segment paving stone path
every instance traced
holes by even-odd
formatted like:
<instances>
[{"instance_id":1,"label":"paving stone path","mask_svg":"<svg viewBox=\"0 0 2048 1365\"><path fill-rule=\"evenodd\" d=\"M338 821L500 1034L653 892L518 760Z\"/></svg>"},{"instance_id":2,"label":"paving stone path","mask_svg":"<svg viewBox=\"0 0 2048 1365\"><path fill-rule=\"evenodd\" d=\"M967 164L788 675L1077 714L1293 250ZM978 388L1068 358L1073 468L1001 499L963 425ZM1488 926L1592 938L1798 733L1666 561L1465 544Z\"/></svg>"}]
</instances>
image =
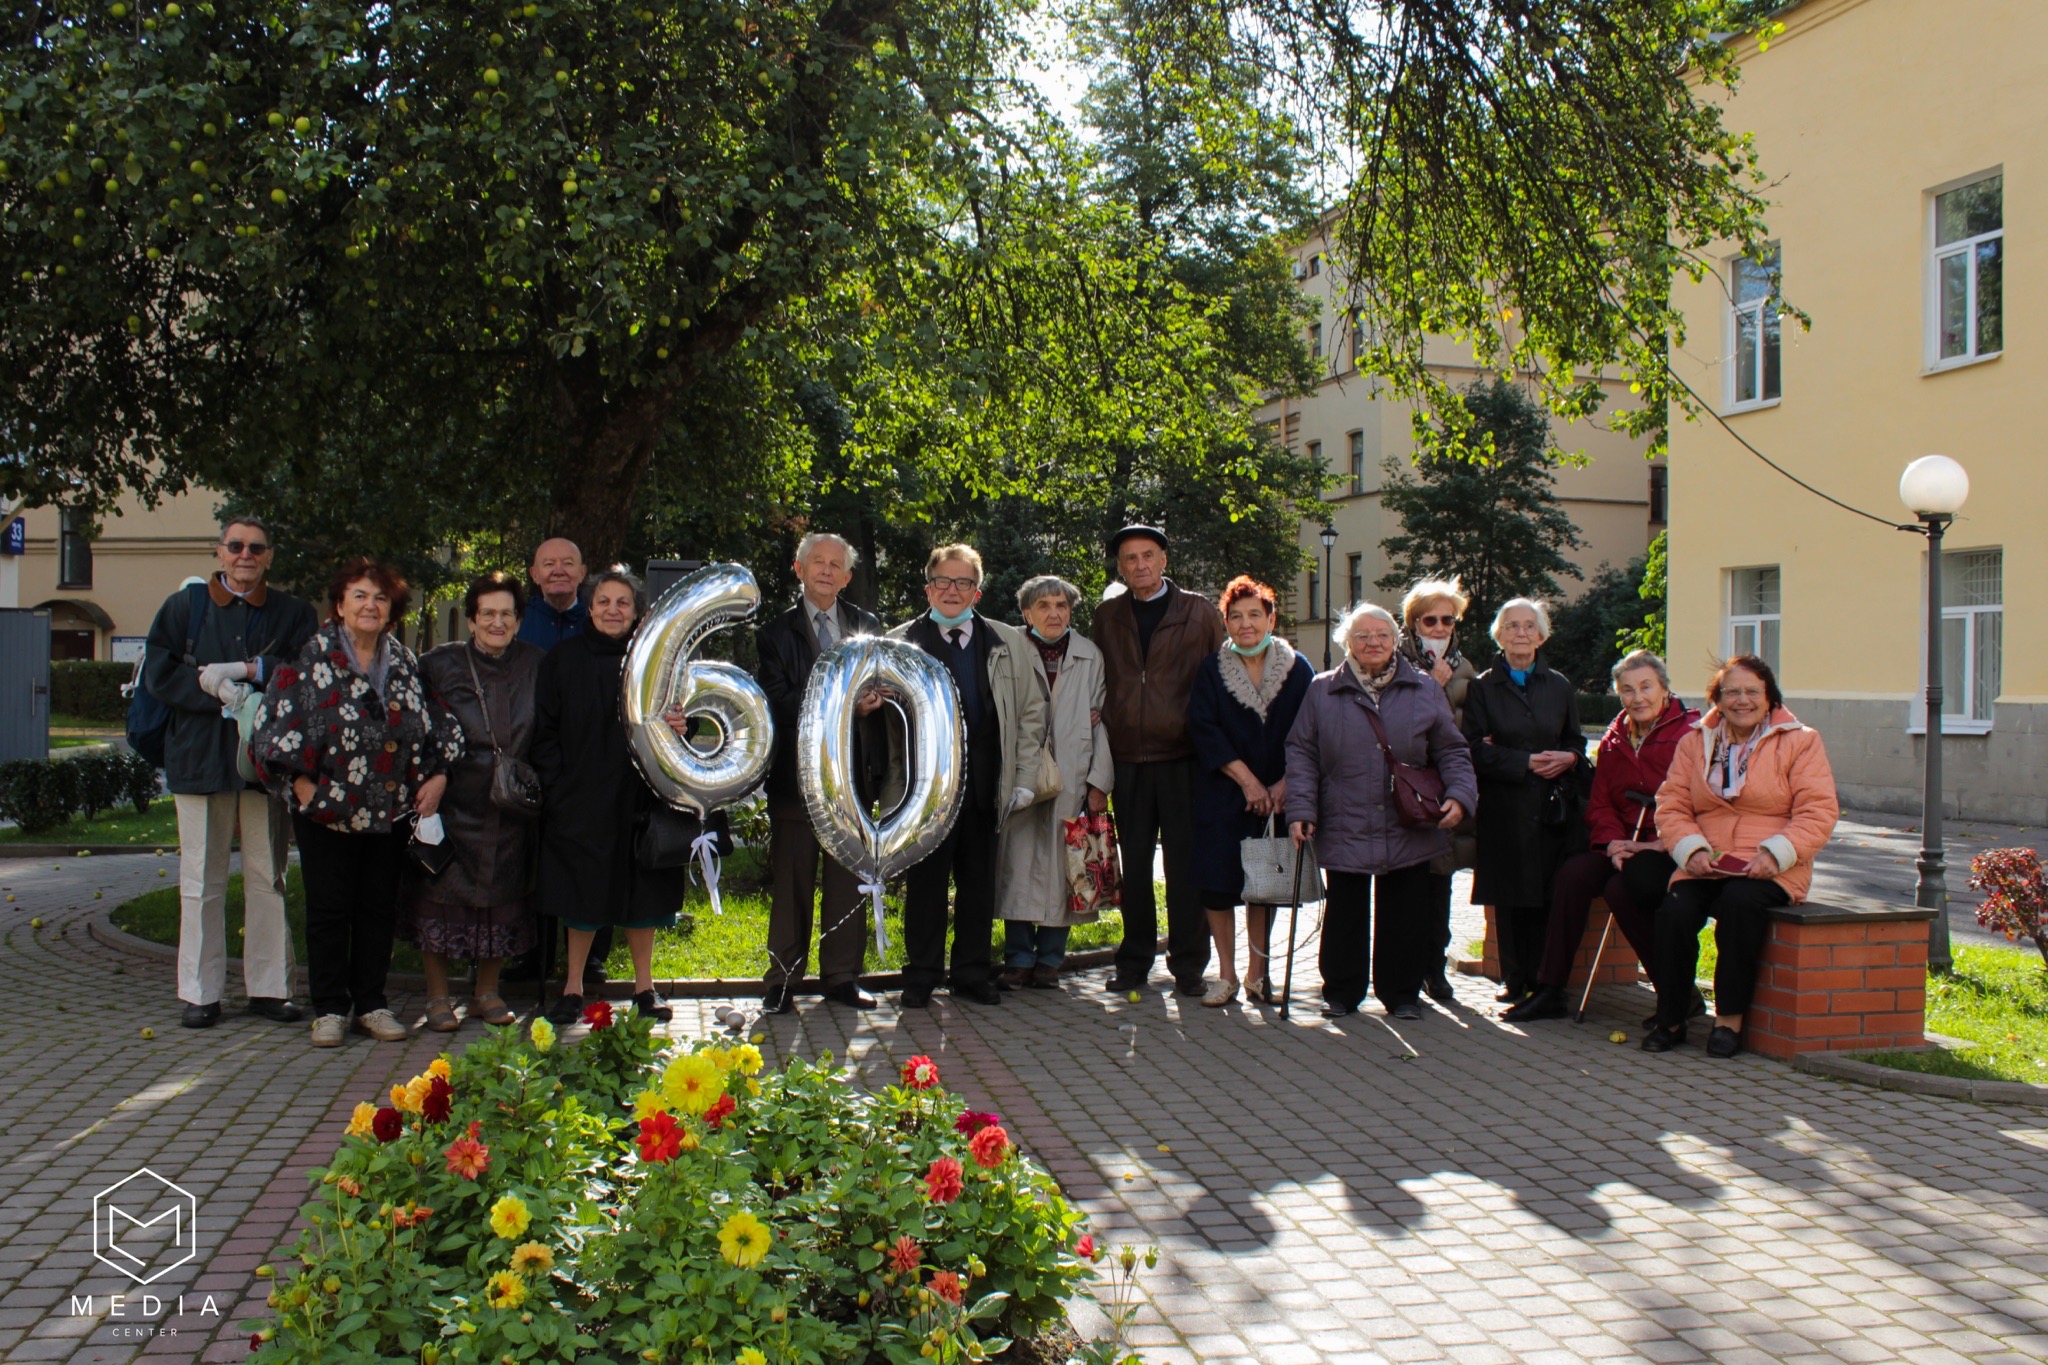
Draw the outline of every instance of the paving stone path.
<instances>
[{"instance_id":1,"label":"paving stone path","mask_svg":"<svg viewBox=\"0 0 2048 1365\"><path fill-rule=\"evenodd\" d=\"M1062 993L1022 992L994 1011L949 1003L900 1015L891 1003L864 1017L813 1001L763 1027L781 1056L832 1048L878 1081L914 1052L932 1052L950 1085L1007 1117L1013 1134L1051 1167L1110 1243L1160 1247L1134 1334L1150 1361L1978 1361L2048 1359L2048 1116L1826 1082L1753 1057L1710 1063L1696 1047L1660 1058L1606 1041L1614 1027L1635 1034L1648 994L1618 987L1595 997L1594 1018L1515 1029L1493 1020L1489 985L1464 979L1457 1004L1401 1026L1373 1010L1333 1028L1313 1015L1314 942L1305 938L1295 1021L1150 993L1136 1004L1103 993L1093 972ZM351 1106L421 1068L446 1038L315 1051L292 1029L232 1013L213 1031L182 1031L168 966L106 948L86 932L91 915L175 873L170 858L100 857L0 866L0 1062L0 1359L90 1361L241 1359L265 1289L252 1270L290 1239L307 1169L330 1155ZM194 1194L200 1206L197 1256L143 1291L91 1258L92 1194L145 1166ZM676 1033L705 1031L717 1001L678 1001Z\"/></svg>"}]
</instances>

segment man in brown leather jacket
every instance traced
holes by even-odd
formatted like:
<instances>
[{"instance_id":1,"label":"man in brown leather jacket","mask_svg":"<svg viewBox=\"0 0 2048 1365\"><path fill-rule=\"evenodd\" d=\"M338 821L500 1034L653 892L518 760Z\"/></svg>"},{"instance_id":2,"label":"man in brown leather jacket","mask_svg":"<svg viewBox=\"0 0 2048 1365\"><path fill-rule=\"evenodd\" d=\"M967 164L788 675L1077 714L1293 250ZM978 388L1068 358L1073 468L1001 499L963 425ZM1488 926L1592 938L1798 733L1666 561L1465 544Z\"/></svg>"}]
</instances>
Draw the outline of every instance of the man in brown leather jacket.
<instances>
[{"instance_id":1,"label":"man in brown leather jacket","mask_svg":"<svg viewBox=\"0 0 2048 1365\"><path fill-rule=\"evenodd\" d=\"M1198 769L1186 722L1191 690L1200 661L1220 648L1226 632L1216 606L1165 579L1168 541L1158 528L1133 524L1112 536L1108 550L1128 591L1099 605L1091 638L1104 654L1107 689L1104 718L1115 763L1114 805L1124 877L1122 909L1124 932L1108 989L1121 992L1143 987L1156 955L1158 928L1152 874L1155 848L1163 845L1168 917L1168 968L1182 994L1201 996L1211 949L1200 895L1187 870L1193 831L1192 794Z\"/></svg>"}]
</instances>

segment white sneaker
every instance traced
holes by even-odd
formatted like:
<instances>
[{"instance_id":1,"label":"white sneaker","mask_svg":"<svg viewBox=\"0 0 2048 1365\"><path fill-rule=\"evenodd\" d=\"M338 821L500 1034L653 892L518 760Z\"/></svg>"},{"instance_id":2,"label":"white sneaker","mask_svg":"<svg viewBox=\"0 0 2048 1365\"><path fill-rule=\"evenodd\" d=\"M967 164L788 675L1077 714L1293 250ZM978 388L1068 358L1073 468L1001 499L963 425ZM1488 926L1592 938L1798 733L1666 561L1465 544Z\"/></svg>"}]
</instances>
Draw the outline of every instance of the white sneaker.
<instances>
[{"instance_id":1,"label":"white sneaker","mask_svg":"<svg viewBox=\"0 0 2048 1365\"><path fill-rule=\"evenodd\" d=\"M316 1017L312 1024L312 1045L316 1047L339 1047L344 1042L348 1024L346 1016L335 1014L324 1014Z\"/></svg>"},{"instance_id":2,"label":"white sneaker","mask_svg":"<svg viewBox=\"0 0 2048 1365\"><path fill-rule=\"evenodd\" d=\"M1204 1007L1219 1008L1227 1005L1236 998L1239 987L1238 982L1227 980L1218 980L1204 995L1201 1002Z\"/></svg>"},{"instance_id":3,"label":"white sneaker","mask_svg":"<svg viewBox=\"0 0 2048 1365\"><path fill-rule=\"evenodd\" d=\"M356 1031L366 1034L379 1041L393 1042L406 1040L410 1032L392 1013L388 1008L380 1008L358 1016L353 1023Z\"/></svg>"}]
</instances>

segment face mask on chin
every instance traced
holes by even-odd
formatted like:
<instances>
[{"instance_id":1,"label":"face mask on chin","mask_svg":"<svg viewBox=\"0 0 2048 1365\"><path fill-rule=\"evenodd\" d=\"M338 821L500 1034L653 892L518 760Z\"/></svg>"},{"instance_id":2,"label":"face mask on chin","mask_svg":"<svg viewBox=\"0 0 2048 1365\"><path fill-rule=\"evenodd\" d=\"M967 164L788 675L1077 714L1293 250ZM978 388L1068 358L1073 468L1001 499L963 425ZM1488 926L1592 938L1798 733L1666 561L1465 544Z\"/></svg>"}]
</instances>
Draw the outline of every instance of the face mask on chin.
<instances>
[{"instance_id":1,"label":"face mask on chin","mask_svg":"<svg viewBox=\"0 0 2048 1365\"><path fill-rule=\"evenodd\" d=\"M1441 660L1448 650L1450 641L1424 637L1419 637L1422 648L1428 656L1432 664Z\"/></svg>"}]
</instances>

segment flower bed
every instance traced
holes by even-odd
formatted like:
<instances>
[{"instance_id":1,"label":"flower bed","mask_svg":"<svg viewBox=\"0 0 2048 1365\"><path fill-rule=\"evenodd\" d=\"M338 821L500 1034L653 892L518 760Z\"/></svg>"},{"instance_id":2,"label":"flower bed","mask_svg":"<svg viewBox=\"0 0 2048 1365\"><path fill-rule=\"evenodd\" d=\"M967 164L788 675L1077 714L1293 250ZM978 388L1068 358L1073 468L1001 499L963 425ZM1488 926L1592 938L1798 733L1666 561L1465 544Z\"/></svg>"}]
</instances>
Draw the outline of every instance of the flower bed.
<instances>
[{"instance_id":1,"label":"flower bed","mask_svg":"<svg viewBox=\"0 0 2048 1365\"><path fill-rule=\"evenodd\" d=\"M995 1115L965 1113L928 1057L912 1058L899 1083L873 1095L853 1087L828 1054L769 1072L754 1044L697 1045L661 1056L649 1023L598 1003L586 1010L589 1037L564 1047L546 1022L496 1034L391 1091L385 1104L360 1103L332 1164L318 1171L295 1261L276 1277L273 1321L254 1324L256 1361L416 1360L428 1364L537 1360L764 1362L981 1360L1058 1318L1102 1255L1048 1173L1020 1153Z\"/></svg>"}]
</instances>

